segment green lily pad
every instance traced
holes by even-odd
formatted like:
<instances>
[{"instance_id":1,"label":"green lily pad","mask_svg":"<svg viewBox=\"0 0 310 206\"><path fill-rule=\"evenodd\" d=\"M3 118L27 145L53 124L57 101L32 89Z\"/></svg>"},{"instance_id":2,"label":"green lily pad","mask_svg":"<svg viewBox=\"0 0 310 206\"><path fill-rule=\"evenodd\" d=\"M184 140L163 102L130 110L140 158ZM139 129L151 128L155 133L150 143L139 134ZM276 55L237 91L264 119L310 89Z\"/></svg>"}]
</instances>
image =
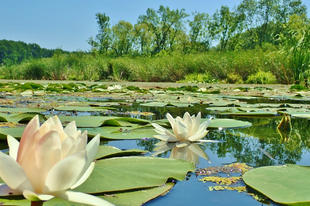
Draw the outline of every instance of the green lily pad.
<instances>
[{"instance_id":1,"label":"green lily pad","mask_svg":"<svg viewBox=\"0 0 310 206\"><path fill-rule=\"evenodd\" d=\"M96 162L96 165L94 170L88 179L82 185L75 189L75 190L83 192L96 193L118 191L122 191L132 189L147 188L161 186L166 183L168 178L173 178L179 180L184 180L187 172L195 170L195 166L193 163L181 160L159 158L147 157L118 157L116 158L112 158L100 160Z\"/></svg>"},{"instance_id":2,"label":"green lily pad","mask_svg":"<svg viewBox=\"0 0 310 206\"><path fill-rule=\"evenodd\" d=\"M251 170L243 175L243 179L246 184L278 203L288 205L307 203L310 204L310 195L309 191L310 179L309 180L310 166L288 165L282 166L272 166L262 167Z\"/></svg>"},{"instance_id":3,"label":"green lily pad","mask_svg":"<svg viewBox=\"0 0 310 206\"><path fill-rule=\"evenodd\" d=\"M310 113L306 114L302 114L304 113L300 114L293 114L290 116L297 118L303 118L310 119Z\"/></svg>"},{"instance_id":4,"label":"green lily pad","mask_svg":"<svg viewBox=\"0 0 310 206\"><path fill-rule=\"evenodd\" d=\"M22 112L26 113L27 112L35 112L40 113L38 112L43 112L47 111L45 109L37 108L12 108L0 107L0 112L8 112L13 113L20 112L18 113Z\"/></svg>"},{"instance_id":5,"label":"green lily pad","mask_svg":"<svg viewBox=\"0 0 310 206\"><path fill-rule=\"evenodd\" d=\"M127 127L97 127L95 128L82 128L86 130L87 130L89 135L92 136L96 136L94 135L100 134L101 139L114 140L137 139L148 138L153 138L153 135L157 134L159 134L155 132L154 128L150 127L146 128L136 128L138 129Z\"/></svg>"},{"instance_id":6,"label":"green lily pad","mask_svg":"<svg viewBox=\"0 0 310 206\"><path fill-rule=\"evenodd\" d=\"M262 116L266 117L270 116L274 116L278 114L277 112L265 111L254 111L252 112L243 112L231 113L228 115L233 116L245 116L258 117L262 117Z\"/></svg>"},{"instance_id":7,"label":"green lily pad","mask_svg":"<svg viewBox=\"0 0 310 206\"><path fill-rule=\"evenodd\" d=\"M25 128L23 127L17 127L15 128L0 128L0 140L7 140L7 135L10 135L16 138L16 139L20 139Z\"/></svg>"},{"instance_id":8,"label":"green lily pad","mask_svg":"<svg viewBox=\"0 0 310 206\"><path fill-rule=\"evenodd\" d=\"M63 124L64 125L72 121L76 122L77 127L82 128L94 127L107 126L131 126L131 124L127 124L129 123L136 124L140 124L144 125L149 123L149 121L140 119L126 117L106 116L59 116L59 118ZM50 118L50 115L46 116ZM124 123L125 122L126 122L128 123Z\"/></svg>"},{"instance_id":9,"label":"green lily pad","mask_svg":"<svg viewBox=\"0 0 310 206\"><path fill-rule=\"evenodd\" d=\"M104 111L111 110L111 109L115 110L117 108L105 107L95 107L73 106L61 106L53 108L56 110L65 111L74 111L91 112Z\"/></svg>"},{"instance_id":10,"label":"green lily pad","mask_svg":"<svg viewBox=\"0 0 310 206\"><path fill-rule=\"evenodd\" d=\"M149 152L146 150L136 149L122 150L112 146L104 145L100 145L97 152L95 159L107 158L123 156L132 155L138 155Z\"/></svg>"},{"instance_id":11,"label":"green lily pad","mask_svg":"<svg viewBox=\"0 0 310 206\"><path fill-rule=\"evenodd\" d=\"M150 102L148 103L139 104L142 106L157 107L170 107L168 106L173 107L188 107L193 105L187 103L171 102L167 103L163 102Z\"/></svg>"},{"instance_id":12,"label":"green lily pad","mask_svg":"<svg viewBox=\"0 0 310 206\"><path fill-rule=\"evenodd\" d=\"M118 193L99 195L97 196L110 202L118 206L139 206L155 198L168 192L174 185L174 183L168 183L160 187L155 187L147 189L140 190L134 191L129 191ZM12 196L8 198L4 197L0 197L0 202L5 205L13 205L28 206L32 203L29 200L25 199L21 196ZM44 203L44 206L56 206L54 205L61 206L86 206L83 204L72 202L57 198L53 198L53 199Z\"/></svg>"},{"instance_id":13,"label":"green lily pad","mask_svg":"<svg viewBox=\"0 0 310 206\"><path fill-rule=\"evenodd\" d=\"M231 128L235 128L248 127L253 125L250 122L238 120L232 119L212 119L208 127L208 129L217 129L221 128L226 129Z\"/></svg>"},{"instance_id":14,"label":"green lily pad","mask_svg":"<svg viewBox=\"0 0 310 206\"><path fill-rule=\"evenodd\" d=\"M46 116L40 113L34 112L28 112L26 113L14 113L10 114L0 113L0 122L9 122L24 123L28 123L35 115L39 115L39 117L41 121L46 120Z\"/></svg>"},{"instance_id":15,"label":"green lily pad","mask_svg":"<svg viewBox=\"0 0 310 206\"><path fill-rule=\"evenodd\" d=\"M175 185L172 183L168 183L164 185L159 187L157 187L136 191L130 191L122 193L117 193L108 197L107 196L98 196L116 205L121 206L137 206L142 205L147 202L155 198L168 192Z\"/></svg>"}]
</instances>

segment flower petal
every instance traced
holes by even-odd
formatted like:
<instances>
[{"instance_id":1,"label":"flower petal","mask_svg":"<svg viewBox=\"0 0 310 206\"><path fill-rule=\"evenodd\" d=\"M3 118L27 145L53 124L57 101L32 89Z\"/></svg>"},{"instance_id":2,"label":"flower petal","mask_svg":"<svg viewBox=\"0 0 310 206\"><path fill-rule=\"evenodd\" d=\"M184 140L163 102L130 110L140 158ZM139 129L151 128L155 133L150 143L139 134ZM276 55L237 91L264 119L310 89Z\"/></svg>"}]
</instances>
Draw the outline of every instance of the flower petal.
<instances>
[{"instance_id":1,"label":"flower petal","mask_svg":"<svg viewBox=\"0 0 310 206\"><path fill-rule=\"evenodd\" d=\"M187 140L188 138L188 131L187 126L182 123L181 121L177 121L176 124L176 128L177 132L175 132L176 135L178 139L182 141L183 140Z\"/></svg>"},{"instance_id":2,"label":"flower petal","mask_svg":"<svg viewBox=\"0 0 310 206\"><path fill-rule=\"evenodd\" d=\"M73 189L79 186L85 182L92 172L95 166L95 162L92 162L89 167L88 167L86 171L83 175L78 181L79 182L76 182L73 186L72 185L70 189Z\"/></svg>"},{"instance_id":3,"label":"flower petal","mask_svg":"<svg viewBox=\"0 0 310 206\"><path fill-rule=\"evenodd\" d=\"M168 142L176 142L180 140L176 138L171 136L165 135L154 135L152 136L160 140Z\"/></svg>"},{"instance_id":4,"label":"flower petal","mask_svg":"<svg viewBox=\"0 0 310 206\"><path fill-rule=\"evenodd\" d=\"M77 132L77 128L76 123L77 122L73 121L71 122L64 128L64 132L69 136L70 136L73 134L75 134ZM75 138L77 137L72 136L73 137Z\"/></svg>"},{"instance_id":5,"label":"flower petal","mask_svg":"<svg viewBox=\"0 0 310 206\"><path fill-rule=\"evenodd\" d=\"M13 136L9 135L7 136L7 140L9 147L9 154L16 162L19 146L19 141L14 138Z\"/></svg>"},{"instance_id":6,"label":"flower petal","mask_svg":"<svg viewBox=\"0 0 310 206\"><path fill-rule=\"evenodd\" d=\"M57 193L55 196L59 198L74 202L90 205L101 206L112 206L115 205L105 200L98 197L83 193L79 192L69 191L64 191Z\"/></svg>"},{"instance_id":7,"label":"flower petal","mask_svg":"<svg viewBox=\"0 0 310 206\"><path fill-rule=\"evenodd\" d=\"M212 119L212 118L209 119L199 125L199 127L197 131L197 133L199 133L205 130L206 130L210 123Z\"/></svg>"},{"instance_id":8,"label":"flower petal","mask_svg":"<svg viewBox=\"0 0 310 206\"><path fill-rule=\"evenodd\" d=\"M18 152L17 159L18 163L24 156L25 158L25 154L30 146L34 144L33 139L36 136L34 135L39 128L40 127L39 122L39 116L37 115L35 115L30 121L27 125L22 135Z\"/></svg>"},{"instance_id":9,"label":"flower petal","mask_svg":"<svg viewBox=\"0 0 310 206\"><path fill-rule=\"evenodd\" d=\"M47 194L38 194L34 192L28 190L24 190L26 191L23 191L23 196L27 199L31 201L46 201L50 200L55 197L55 196Z\"/></svg>"},{"instance_id":10,"label":"flower petal","mask_svg":"<svg viewBox=\"0 0 310 206\"><path fill-rule=\"evenodd\" d=\"M51 130L42 137L36 146L34 150L33 156L35 161L30 162L30 164L25 166L24 167L26 173L32 183L33 186L36 190L36 192L42 191L44 187L47 174L55 164L61 160L61 146L60 137L57 131Z\"/></svg>"},{"instance_id":11,"label":"flower petal","mask_svg":"<svg viewBox=\"0 0 310 206\"><path fill-rule=\"evenodd\" d=\"M189 136L191 136L198 132L199 127L201 120L201 112L199 112L196 117L196 119L194 116L193 120L194 119L191 126L191 131L189 132Z\"/></svg>"},{"instance_id":12,"label":"flower petal","mask_svg":"<svg viewBox=\"0 0 310 206\"><path fill-rule=\"evenodd\" d=\"M166 129L165 128L155 123L151 123L151 125L155 127L155 131L158 133L163 135L164 133L165 135L165 131Z\"/></svg>"},{"instance_id":13,"label":"flower petal","mask_svg":"<svg viewBox=\"0 0 310 206\"><path fill-rule=\"evenodd\" d=\"M21 195L22 193L22 192L15 190L11 189L8 185L4 184L1 184L0 187L0 196L4 196L15 195Z\"/></svg>"},{"instance_id":14,"label":"flower petal","mask_svg":"<svg viewBox=\"0 0 310 206\"><path fill-rule=\"evenodd\" d=\"M34 191L34 189L25 172L21 166L10 156L0 152L0 176L7 185L12 189L21 192L26 189Z\"/></svg>"},{"instance_id":15,"label":"flower petal","mask_svg":"<svg viewBox=\"0 0 310 206\"><path fill-rule=\"evenodd\" d=\"M206 129L205 132L196 133L196 134L188 138L188 140L193 141L197 141L205 137L208 132Z\"/></svg>"},{"instance_id":16,"label":"flower petal","mask_svg":"<svg viewBox=\"0 0 310 206\"><path fill-rule=\"evenodd\" d=\"M86 154L86 150L83 150L72 155L68 156L60 161L54 165L48 173L46 178L45 187L42 193L46 193L62 191L67 189L74 185L83 175L84 169L85 166L87 161Z\"/></svg>"},{"instance_id":17,"label":"flower petal","mask_svg":"<svg viewBox=\"0 0 310 206\"><path fill-rule=\"evenodd\" d=\"M170 113L167 113L166 116L168 120L169 121L172 128L174 130L175 125L176 121L175 120Z\"/></svg>"},{"instance_id":18,"label":"flower petal","mask_svg":"<svg viewBox=\"0 0 310 206\"><path fill-rule=\"evenodd\" d=\"M86 168L87 166L86 170L88 168L91 163L94 159L98 150L100 142L100 134L98 134L86 145L87 155L87 161Z\"/></svg>"}]
</instances>

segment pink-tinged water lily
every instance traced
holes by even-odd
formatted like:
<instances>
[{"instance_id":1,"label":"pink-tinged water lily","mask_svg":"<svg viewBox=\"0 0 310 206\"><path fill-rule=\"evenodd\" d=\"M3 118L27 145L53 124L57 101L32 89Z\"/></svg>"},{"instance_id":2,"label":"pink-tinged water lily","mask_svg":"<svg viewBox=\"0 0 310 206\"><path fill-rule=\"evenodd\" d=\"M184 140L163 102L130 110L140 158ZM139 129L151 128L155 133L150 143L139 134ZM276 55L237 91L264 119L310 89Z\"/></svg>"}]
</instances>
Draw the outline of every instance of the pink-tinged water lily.
<instances>
[{"instance_id":1,"label":"pink-tinged water lily","mask_svg":"<svg viewBox=\"0 0 310 206\"><path fill-rule=\"evenodd\" d=\"M211 118L208 120L200 124L201 120L201 113L199 112L195 118L195 115L191 116L187 111L182 118L178 116L174 119L168 112L166 116L171 125L173 132L173 133L161 126L155 123L151 123L155 127L155 131L160 134L158 135L154 135L154 137L167 142L189 141L193 142L198 141L202 141L211 142L208 140L200 140L205 137L208 132L207 130L206 130L211 121Z\"/></svg>"},{"instance_id":2,"label":"pink-tinged water lily","mask_svg":"<svg viewBox=\"0 0 310 206\"><path fill-rule=\"evenodd\" d=\"M46 201L56 197L75 202L92 205L114 205L104 200L94 196L79 192L70 191L69 189L75 188L83 183L89 176L94 168L94 164L93 160L98 149L100 140L100 135L95 136L87 145L87 132L82 133L78 130L74 121L70 123L64 128L57 116L51 117L40 126L38 114L28 124L25 129L19 142L9 134L7 138L10 150L8 156L0 151L0 176L5 183L0 186L0 195L4 196L11 195L22 195L29 200L34 201Z\"/></svg>"}]
</instances>

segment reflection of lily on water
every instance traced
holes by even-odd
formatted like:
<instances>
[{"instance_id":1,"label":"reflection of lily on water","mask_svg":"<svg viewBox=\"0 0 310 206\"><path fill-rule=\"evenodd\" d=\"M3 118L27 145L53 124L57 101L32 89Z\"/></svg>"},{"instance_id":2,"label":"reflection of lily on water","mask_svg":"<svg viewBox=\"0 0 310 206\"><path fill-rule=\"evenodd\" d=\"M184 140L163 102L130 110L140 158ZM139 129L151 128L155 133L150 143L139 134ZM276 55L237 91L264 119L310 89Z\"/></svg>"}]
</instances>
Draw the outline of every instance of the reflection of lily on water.
<instances>
[{"instance_id":1,"label":"reflection of lily on water","mask_svg":"<svg viewBox=\"0 0 310 206\"><path fill-rule=\"evenodd\" d=\"M152 156L158 155L172 149L171 153L170 158L177 159L182 159L186 160L199 164L199 156L204 158L209 161L209 158L205 152L200 147L196 142L218 142L220 141L206 140L200 140L205 137L208 132L207 128L211 121L211 118L204 122L200 124L201 120L201 113L199 112L195 118L195 115L190 116L190 115L187 111L182 118L178 116L174 119L168 112L166 116L172 127L173 133L161 126L155 123L151 123L155 127L155 131L160 134L153 137L163 140L156 144L157 148L154 149L155 152Z\"/></svg>"},{"instance_id":2,"label":"reflection of lily on water","mask_svg":"<svg viewBox=\"0 0 310 206\"><path fill-rule=\"evenodd\" d=\"M152 150L155 151L152 155L152 156L156 156L161 154L167 151L171 150L170 157L168 158L175 159L181 159L185 160L190 161L196 164L199 164L199 156L209 161L210 163L210 159L203 149L199 146L199 143L193 143L189 141L184 141L180 142L170 143L163 141L162 141L155 144L156 148Z\"/></svg>"}]
</instances>

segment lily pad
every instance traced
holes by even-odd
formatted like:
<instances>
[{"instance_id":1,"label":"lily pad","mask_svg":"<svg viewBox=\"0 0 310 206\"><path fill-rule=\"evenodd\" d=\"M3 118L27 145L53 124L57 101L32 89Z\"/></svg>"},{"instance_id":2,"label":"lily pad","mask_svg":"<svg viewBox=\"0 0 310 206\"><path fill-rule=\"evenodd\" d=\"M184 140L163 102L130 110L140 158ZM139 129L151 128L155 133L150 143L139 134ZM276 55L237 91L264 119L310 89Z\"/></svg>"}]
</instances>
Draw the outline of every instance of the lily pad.
<instances>
[{"instance_id":1,"label":"lily pad","mask_svg":"<svg viewBox=\"0 0 310 206\"><path fill-rule=\"evenodd\" d=\"M171 102L167 103L163 102L150 102L148 103L139 104L142 106L157 107L170 107L168 106L173 107L189 107L193 105L187 103Z\"/></svg>"},{"instance_id":2,"label":"lily pad","mask_svg":"<svg viewBox=\"0 0 310 206\"><path fill-rule=\"evenodd\" d=\"M208 127L208 129L217 129L221 128L226 129L231 128L235 128L248 127L253 125L250 122L238 120L232 119L212 119Z\"/></svg>"},{"instance_id":3,"label":"lily pad","mask_svg":"<svg viewBox=\"0 0 310 206\"><path fill-rule=\"evenodd\" d=\"M91 127L110 126L129 126L128 122L129 123L138 124L143 124L141 125L147 124L150 122L149 121L141 119L131 118L127 117L105 116L59 116L59 118L63 124L64 125L72 121L76 122L77 127L84 128ZM127 122L126 124L123 122ZM46 116L49 117L51 116Z\"/></svg>"},{"instance_id":4,"label":"lily pad","mask_svg":"<svg viewBox=\"0 0 310 206\"><path fill-rule=\"evenodd\" d=\"M95 159L107 158L123 156L132 155L138 155L149 152L146 150L136 149L122 150L112 146L104 145L100 145L97 152Z\"/></svg>"},{"instance_id":5,"label":"lily pad","mask_svg":"<svg viewBox=\"0 0 310 206\"><path fill-rule=\"evenodd\" d=\"M283 166L272 166L262 167L251 170L243 175L243 179L245 183L254 189L267 196L274 201L281 204L289 205L306 203L310 204L310 199L309 186L310 182L309 178L310 168L309 166L289 165L285 165Z\"/></svg>"},{"instance_id":6,"label":"lily pad","mask_svg":"<svg viewBox=\"0 0 310 206\"><path fill-rule=\"evenodd\" d=\"M16 138L16 139L20 139L25 128L23 127L17 127L15 128L0 128L0 140L5 140L6 142L7 138L7 135L10 135Z\"/></svg>"},{"instance_id":7,"label":"lily pad","mask_svg":"<svg viewBox=\"0 0 310 206\"><path fill-rule=\"evenodd\" d=\"M114 110L117 108L105 107L95 107L73 106L61 106L53 108L56 110L65 111L75 111L90 112L105 111L110 110Z\"/></svg>"},{"instance_id":8,"label":"lily pad","mask_svg":"<svg viewBox=\"0 0 310 206\"><path fill-rule=\"evenodd\" d=\"M28 123L35 115L39 115L39 117L41 121L46 120L46 116L40 113L32 112L26 113L14 113L10 114L0 113L0 122L9 122L24 123Z\"/></svg>"},{"instance_id":9,"label":"lily pad","mask_svg":"<svg viewBox=\"0 0 310 206\"><path fill-rule=\"evenodd\" d=\"M99 195L97 196L108 201L118 206L139 206L155 198L168 192L174 185L174 183L168 183L160 187L155 187L147 189L140 190L134 191L130 191L118 193ZM0 202L5 205L21 205L28 206L32 203L29 200L25 199L21 196L13 196L9 198L11 199L4 197L0 198ZM75 203L67 201L62 199L56 198L53 199L44 203L44 206L56 206L54 205L63 206L86 206L83 204Z\"/></svg>"},{"instance_id":10,"label":"lily pad","mask_svg":"<svg viewBox=\"0 0 310 206\"><path fill-rule=\"evenodd\" d=\"M154 128L151 127L147 128L138 128L136 129L128 127L99 127L95 128L82 128L86 130L87 130L89 135L92 136L96 136L94 135L100 134L101 139L115 140L128 139L136 139L149 138L153 138L153 135L157 134L154 129Z\"/></svg>"},{"instance_id":11,"label":"lily pad","mask_svg":"<svg viewBox=\"0 0 310 206\"><path fill-rule=\"evenodd\" d=\"M184 180L187 172L195 170L195 166L193 163L181 160L147 157L122 157L118 158L112 158L100 160L96 162L96 165L94 170L86 182L74 190L85 192L96 193L118 191L122 191L130 189L148 188L158 186L165 184L168 178L173 178L179 180Z\"/></svg>"},{"instance_id":12,"label":"lily pad","mask_svg":"<svg viewBox=\"0 0 310 206\"><path fill-rule=\"evenodd\" d=\"M45 109L37 108L14 108L0 107L0 112L7 112L11 113L20 112L35 112L40 113L38 112L43 112L47 111Z\"/></svg>"},{"instance_id":13,"label":"lily pad","mask_svg":"<svg viewBox=\"0 0 310 206\"><path fill-rule=\"evenodd\" d=\"M266 117L270 116L274 116L278 114L277 112L265 111L254 111L252 112L243 112L231 113L228 115L233 116L245 116L258 117L262 117L262 116Z\"/></svg>"}]
</instances>

